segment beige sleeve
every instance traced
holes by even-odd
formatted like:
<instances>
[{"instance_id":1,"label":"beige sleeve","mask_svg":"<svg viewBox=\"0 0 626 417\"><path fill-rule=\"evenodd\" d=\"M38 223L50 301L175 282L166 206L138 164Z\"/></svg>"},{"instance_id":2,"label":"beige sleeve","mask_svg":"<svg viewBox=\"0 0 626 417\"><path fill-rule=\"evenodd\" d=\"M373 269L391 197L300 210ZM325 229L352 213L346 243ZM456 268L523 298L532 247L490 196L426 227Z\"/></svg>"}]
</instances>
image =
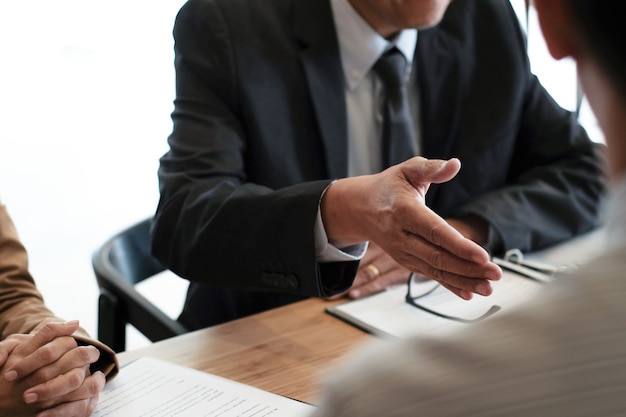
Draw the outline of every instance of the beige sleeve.
<instances>
[{"instance_id":1,"label":"beige sleeve","mask_svg":"<svg viewBox=\"0 0 626 417\"><path fill-rule=\"evenodd\" d=\"M4 205L0 203L0 341L15 333L26 334L34 332L49 322L63 321L54 315L47 307L28 269L28 255L20 241L15 227ZM103 371L109 380L118 373L119 366L115 354L108 346L90 338L85 331L80 329L75 336L80 343L93 345L100 349L101 353L100 359L91 369Z\"/></svg>"}]
</instances>

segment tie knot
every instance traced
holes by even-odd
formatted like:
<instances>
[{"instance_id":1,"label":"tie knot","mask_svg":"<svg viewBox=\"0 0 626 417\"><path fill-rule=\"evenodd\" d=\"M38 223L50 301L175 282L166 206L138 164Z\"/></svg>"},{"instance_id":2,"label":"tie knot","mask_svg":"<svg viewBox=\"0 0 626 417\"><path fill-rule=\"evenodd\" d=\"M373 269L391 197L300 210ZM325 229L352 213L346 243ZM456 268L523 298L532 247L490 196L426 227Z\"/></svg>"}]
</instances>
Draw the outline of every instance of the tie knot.
<instances>
[{"instance_id":1,"label":"tie knot","mask_svg":"<svg viewBox=\"0 0 626 417\"><path fill-rule=\"evenodd\" d=\"M406 81L406 71L407 61L403 54L398 49L394 47L383 54L378 60L374 66L374 69L388 89L395 89L403 87Z\"/></svg>"}]
</instances>

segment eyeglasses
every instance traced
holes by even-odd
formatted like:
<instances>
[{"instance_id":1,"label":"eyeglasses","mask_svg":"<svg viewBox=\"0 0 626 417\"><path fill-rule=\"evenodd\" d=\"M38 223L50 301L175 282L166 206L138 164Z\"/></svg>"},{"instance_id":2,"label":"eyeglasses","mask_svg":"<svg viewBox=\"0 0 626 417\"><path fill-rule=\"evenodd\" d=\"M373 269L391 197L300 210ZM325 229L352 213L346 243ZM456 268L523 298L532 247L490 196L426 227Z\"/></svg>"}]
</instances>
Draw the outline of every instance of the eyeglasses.
<instances>
[{"instance_id":1,"label":"eyeglasses","mask_svg":"<svg viewBox=\"0 0 626 417\"><path fill-rule=\"evenodd\" d=\"M440 284L427 279L423 280L417 279L417 275L412 273L408 278L407 293L405 299L408 304L421 310L439 317L463 323L474 323L482 321L502 309L500 305L490 304L490 298L476 298L469 302L456 296ZM536 262L525 260L519 250L511 250L506 253L503 259L493 258L493 261L505 269L515 273L516 275L538 283L547 283L564 271L564 268L557 268ZM447 309L457 312L462 312L454 315L440 312ZM465 315L462 318L459 314ZM428 305L437 306L436 308Z\"/></svg>"},{"instance_id":2,"label":"eyeglasses","mask_svg":"<svg viewBox=\"0 0 626 417\"><path fill-rule=\"evenodd\" d=\"M540 283L545 283L562 274L567 271L567 267L557 267L547 264L525 259L522 253L519 249L511 249L506 252L503 258L492 257L492 260L502 268L519 274L524 277Z\"/></svg>"},{"instance_id":3,"label":"eyeglasses","mask_svg":"<svg viewBox=\"0 0 626 417\"><path fill-rule=\"evenodd\" d=\"M436 302L443 297L457 297L438 283L432 284L432 281L427 281L423 283L416 283L415 274L411 274L408 279L407 292L405 299L407 303L419 309L439 317L464 323L475 323L481 321L499 311L501 307L497 305L493 305L483 313L473 317L461 317L447 314L437 311L418 301L423 299L428 296L431 296L433 304L441 304ZM442 296L432 297L439 289ZM468 316L472 314L476 315L475 311L468 311ZM461 303L465 300L458 299Z\"/></svg>"}]
</instances>

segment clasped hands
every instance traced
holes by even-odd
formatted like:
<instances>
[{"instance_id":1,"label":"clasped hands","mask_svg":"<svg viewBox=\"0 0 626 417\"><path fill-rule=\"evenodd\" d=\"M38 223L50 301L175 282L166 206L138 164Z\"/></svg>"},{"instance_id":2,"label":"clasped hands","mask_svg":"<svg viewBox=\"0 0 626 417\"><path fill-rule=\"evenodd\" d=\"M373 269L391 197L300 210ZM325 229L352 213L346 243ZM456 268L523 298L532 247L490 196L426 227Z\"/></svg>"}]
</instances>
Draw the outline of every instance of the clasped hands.
<instances>
[{"instance_id":1,"label":"clasped hands","mask_svg":"<svg viewBox=\"0 0 626 417\"><path fill-rule=\"evenodd\" d=\"M460 231L462 223L443 219L426 206L425 199L430 184L448 182L461 170L459 159L441 160L430 160L420 157L415 157L377 174L346 178L336 181L327 189L322 201L322 218L330 242L337 247L344 247L368 240L370 245L348 295L355 298L381 291L390 285L406 282L411 272L435 280L461 298L470 300L473 294L490 295L492 291L490 281L501 279L502 270L491 261L488 252L477 243Z\"/></svg>"},{"instance_id":2,"label":"clasped hands","mask_svg":"<svg viewBox=\"0 0 626 417\"><path fill-rule=\"evenodd\" d=\"M91 374L90 365L98 360L100 353L95 346L78 346L76 341L71 335L77 330L79 325L77 321L62 323L48 323L33 335L13 334L0 342L0 416L23 417L83 417L90 416L94 411L98 400L98 396L105 383L105 376L99 371Z\"/></svg>"}]
</instances>

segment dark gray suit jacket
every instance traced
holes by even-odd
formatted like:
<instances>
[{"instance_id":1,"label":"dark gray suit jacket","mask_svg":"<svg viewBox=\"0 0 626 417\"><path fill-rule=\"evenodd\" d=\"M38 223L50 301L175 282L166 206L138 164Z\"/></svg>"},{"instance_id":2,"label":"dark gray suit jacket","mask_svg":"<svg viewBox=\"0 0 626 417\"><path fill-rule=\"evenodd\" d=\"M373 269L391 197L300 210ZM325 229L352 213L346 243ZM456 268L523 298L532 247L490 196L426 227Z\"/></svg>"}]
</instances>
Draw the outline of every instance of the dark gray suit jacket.
<instances>
[{"instance_id":1,"label":"dark gray suit jacket","mask_svg":"<svg viewBox=\"0 0 626 417\"><path fill-rule=\"evenodd\" d=\"M328 295L348 288L354 276L358 263L317 264L315 257L313 230L320 195L332 179L347 176L347 130L343 75L329 0L190 0L180 11L174 28L176 61L176 98L169 152L162 158L159 172L161 196L153 227L153 252L166 266L192 282L182 320L193 329L288 303L303 297ZM573 116L557 106L530 72L523 35L509 3L501 0L455 0L440 25L419 33L415 63L421 103L422 155L429 158L460 157L463 170L451 182L430 188L426 203L443 217L475 214L488 220L500 243L494 252L514 247L527 251L543 248L595 227L603 188L594 147Z\"/></svg>"}]
</instances>

